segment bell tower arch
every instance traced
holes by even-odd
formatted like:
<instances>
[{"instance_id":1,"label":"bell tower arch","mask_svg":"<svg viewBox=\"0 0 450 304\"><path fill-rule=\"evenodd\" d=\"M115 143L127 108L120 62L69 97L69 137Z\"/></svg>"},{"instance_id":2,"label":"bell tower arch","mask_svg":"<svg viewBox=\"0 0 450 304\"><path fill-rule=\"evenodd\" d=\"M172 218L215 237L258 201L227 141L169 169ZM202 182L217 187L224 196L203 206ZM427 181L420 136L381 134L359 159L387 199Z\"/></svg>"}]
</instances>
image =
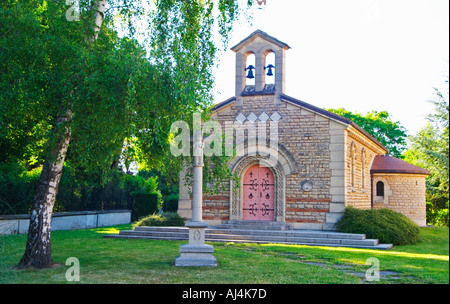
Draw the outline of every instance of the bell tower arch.
<instances>
[{"instance_id":1,"label":"bell tower arch","mask_svg":"<svg viewBox=\"0 0 450 304\"><path fill-rule=\"evenodd\" d=\"M248 37L232 48L231 48L236 54L236 105L243 105L243 96L262 95L276 95L278 98L285 90L285 51L291 48L288 45L260 30L257 30ZM255 65L251 67L247 66L247 62L248 54L255 54ZM254 77L255 81L255 85L247 85L247 77ZM272 63L268 64L266 58L273 53L275 58ZM274 77L275 79L273 83L266 82L266 77Z\"/></svg>"}]
</instances>

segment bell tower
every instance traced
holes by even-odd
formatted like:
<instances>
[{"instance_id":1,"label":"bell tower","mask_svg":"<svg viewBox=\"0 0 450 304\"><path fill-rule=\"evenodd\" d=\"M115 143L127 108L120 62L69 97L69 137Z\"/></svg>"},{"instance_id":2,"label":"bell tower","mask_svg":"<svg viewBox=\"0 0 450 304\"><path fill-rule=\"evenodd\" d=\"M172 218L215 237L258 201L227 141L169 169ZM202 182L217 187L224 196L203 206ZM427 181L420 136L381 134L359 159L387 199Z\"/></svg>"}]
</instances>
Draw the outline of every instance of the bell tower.
<instances>
[{"instance_id":1,"label":"bell tower","mask_svg":"<svg viewBox=\"0 0 450 304\"><path fill-rule=\"evenodd\" d=\"M291 48L288 45L260 30L257 30L245 39L231 49L236 53L236 101L237 105L242 105L244 96L267 95L274 95L278 98L285 89L285 51Z\"/></svg>"}]
</instances>

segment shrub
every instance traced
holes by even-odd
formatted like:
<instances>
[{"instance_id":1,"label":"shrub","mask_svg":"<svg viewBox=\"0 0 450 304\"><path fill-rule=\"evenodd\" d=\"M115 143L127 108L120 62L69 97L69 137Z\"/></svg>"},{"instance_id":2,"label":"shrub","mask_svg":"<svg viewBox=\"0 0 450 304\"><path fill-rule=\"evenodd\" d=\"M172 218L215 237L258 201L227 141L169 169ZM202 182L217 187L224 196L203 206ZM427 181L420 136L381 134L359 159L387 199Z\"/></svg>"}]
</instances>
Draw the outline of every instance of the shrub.
<instances>
[{"instance_id":1,"label":"shrub","mask_svg":"<svg viewBox=\"0 0 450 304\"><path fill-rule=\"evenodd\" d=\"M436 222L437 226L449 227L449 209L442 209L437 211Z\"/></svg>"},{"instance_id":2,"label":"shrub","mask_svg":"<svg viewBox=\"0 0 450 304\"><path fill-rule=\"evenodd\" d=\"M338 232L365 234L367 238L379 239L380 243L389 243L395 245L399 245L414 244L418 242L420 238L420 231L417 225L411 220L404 215L389 209L379 209L361 210L350 207L347 207L344 215L337 223L337 228Z\"/></svg>"},{"instance_id":3,"label":"shrub","mask_svg":"<svg viewBox=\"0 0 450 304\"><path fill-rule=\"evenodd\" d=\"M164 212L177 212L178 208L178 204L179 196L178 194L170 194L172 195L168 195L164 200L163 208Z\"/></svg>"},{"instance_id":4,"label":"shrub","mask_svg":"<svg viewBox=\"0 0 450 304\"><path fill-rule=\"evenodd\" d=\"M153 214L143 218L138 221L135 225L135 227L138 226L166 226L170 227L183 226L185 225L185 219L181 217L175 212L165 212L161 214Z\"/></svg>"},{"instance_id":5,"label":"shrub","mask_svg":"<svg viewBox=\"0 0 450 304\"><path fill-rule=\"evenodd\" d=\"M447 208L441 209L435 208L433 204L429 202L427 202L426 207L426 212L427 224L438 226L449 227L449 216L448 201L447 204Z\"/></svg>"},{"instance_id":6,"label":"shrub","mask_svg":"<svg viewBox=\"0 0 450 304\"><path fill-rule=\"evenodd\" d=\"M154 193L146 193L136 192L131 194L134 200L133 209L133 221L134 221L149 214L152 214L158 211L158 194Z\"/></svg>"}]
</instances>

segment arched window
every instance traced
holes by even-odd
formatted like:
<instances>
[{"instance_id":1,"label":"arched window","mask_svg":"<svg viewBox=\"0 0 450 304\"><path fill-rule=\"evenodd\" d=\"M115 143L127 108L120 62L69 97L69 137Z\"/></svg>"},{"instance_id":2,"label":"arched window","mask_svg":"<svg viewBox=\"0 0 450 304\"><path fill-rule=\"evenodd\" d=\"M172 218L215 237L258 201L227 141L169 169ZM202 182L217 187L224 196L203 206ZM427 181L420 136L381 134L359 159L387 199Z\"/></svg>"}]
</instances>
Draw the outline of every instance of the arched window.
<instances>
[{"instance_id":1,"label":"arched window","mask_svg":"<svg viewBox=\"0 0 450 304\"><path fill-rule=\"evenodd\" d=\"M265 66L264 64L265 70L265 84L275 84L275 53L272 51L268 51L265 56Z\"/></svg>"},{"instance_id":2,"label":"arched window","mask_svg":"<svg viewBox=\"0 0 450 304\"><path fill-rule=\"evenodd\" d=\"M350 167L351 181L351 185L352 191L354 191L355 185L355 146L354 142L352 142L350 148L350 161L351 159Z\"/></svg>"},{"instance_id":3,"label":"arched window","mask_svg":"<svg viewBox=\"0 0 450 304\"><path fill-rule=\"evenodd\" d=\"M365 187L365 150L366 149L362 148L361 153L361 184L362 182L361 186L364 191Z\"/></svg>"},{"instance_id":4,"label":"arched window","mask_svg":"<svg viewBox=\"0 0 450 304\"><path fill-rule=\"evenodd\" d=\"M255 84L256 61L256 57L255 54L251 53L248 53L245 61L246 61L245 67L246 77L246 86L254 86Z\"/></svg>"},{"instance_id":5,"label":"arched window","mask_svg":"<svg viewBox=\"0 0 450 304\"><path fill-rule=\"evenodd\" d=\"M376 196L379 197L383 197L383 199L385 194L384 187L384 183L382 181L378 181L376 185Z\"/></svg>"}]
</instances>

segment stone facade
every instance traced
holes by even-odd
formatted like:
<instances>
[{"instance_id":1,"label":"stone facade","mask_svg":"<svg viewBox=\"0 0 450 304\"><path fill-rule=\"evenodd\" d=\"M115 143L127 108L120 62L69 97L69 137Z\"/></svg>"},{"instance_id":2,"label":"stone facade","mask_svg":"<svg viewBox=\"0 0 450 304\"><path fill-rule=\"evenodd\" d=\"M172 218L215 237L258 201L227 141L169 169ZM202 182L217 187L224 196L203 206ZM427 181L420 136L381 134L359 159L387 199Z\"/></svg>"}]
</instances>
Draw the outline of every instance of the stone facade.
<instances>
[{"instance_id":1,"label":"stone facade","mask_svg":"<svg viewBox=\"0 0 450 304\"><path fill-rule=\"evenodd\" d=\"M284 94L285 53L289 46L258 30L231 50L236 51L236 96L216 105L210 119L221 124L222 130L233 130L233 142L237 147L237 156L228 164L231 171L241 178L241 185L234 185L232 180L223 181L227 188L217 195L203 198L203 219L213 226L231 220L242 220L243 204L242 179L247 169L256 164L270 168L274 176L275 197L274 204L275 221L286 223L295 229L333 230L336 223L342 216L346 205L362 209L377 208L381 206L378 201L373 199L373 179L380 177L371 173L372 165L376 157L388 153L387 149L366 132L349 120ZM411 189L405 188L411 176L383 176L391 188L392 194L387 205L383 200L383 205L405 214L421 223L425 208L423 199L426 190L422 187L424 178L414 180L418 184ZM191 216L191 198L185 186L183 172L180 176L180 191L179 214L187 218ZM265 55L270 52L274 52L276 57L274 85L266 85L264 78ZM245 75L246 59L249 54L256 54L256 79L254 87L245 84ZM240 147L237 137L244 135L245 139ZM403 192L415 192L409 197L403 197ZM252 134L258 134L253 139Z\"/></svg>"},{"instance_id":2,"label":"stone facade","mask_svg":"<svg viewBox=\"0 0 450 304\"><path fill-rule=\"evenodd\" d=\"M373 198L373 208L378 209L385 208L394 210L405 215L420 226L426 226L426 202L425 191L426 193L425 175L407 174L374 174L372 184L373 189L376 189L376 185L381 180L384 184L384 196L381 197L376 195L376 191L374 191Z\"/></svg>"},{"instance_id":3,"label":"stone facade","mask_svg":"<svg viewBox=\"0 0 450 304\"><path fill-rule=\"evenodd\" d=\"M346 181L346 205L360 209L370 209L372 205L371 180L371 176L370 169L375 156L385 154L386 150L379 145L376 144L354 127L351 127L345 131L346 149L346 171L345 179Z\"/></svg>"}]
</instances>

